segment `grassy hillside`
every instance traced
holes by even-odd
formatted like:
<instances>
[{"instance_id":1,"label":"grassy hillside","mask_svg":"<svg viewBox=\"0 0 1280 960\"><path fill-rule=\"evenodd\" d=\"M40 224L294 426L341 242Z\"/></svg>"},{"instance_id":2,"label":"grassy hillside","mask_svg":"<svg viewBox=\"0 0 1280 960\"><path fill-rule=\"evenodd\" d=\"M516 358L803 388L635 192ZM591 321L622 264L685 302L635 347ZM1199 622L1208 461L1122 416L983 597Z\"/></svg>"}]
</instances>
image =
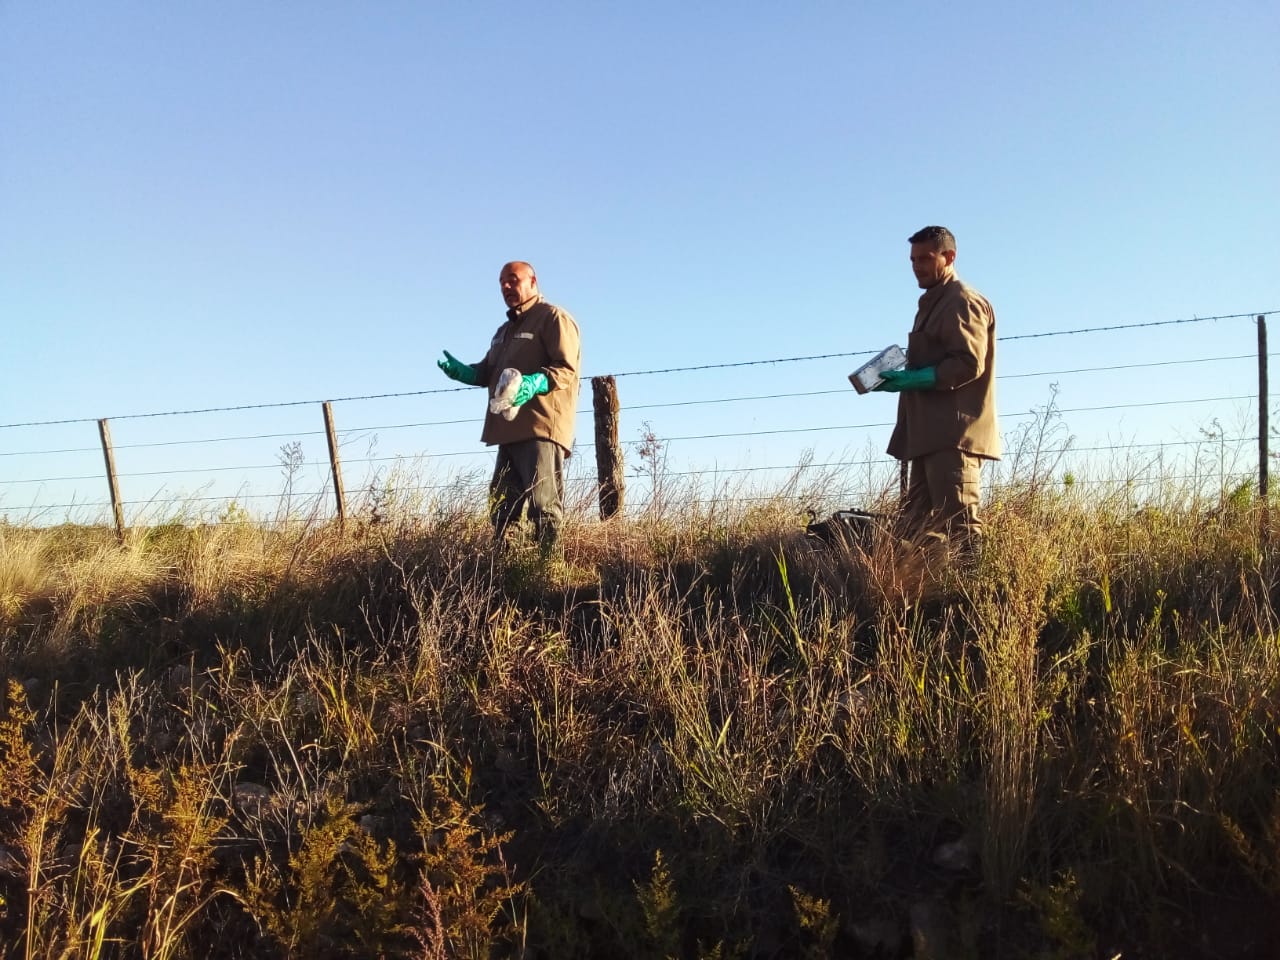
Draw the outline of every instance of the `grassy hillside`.
<instances>
[{"instance_id":1,"label":"grassy hillside","mask_svg":"<svg viewBox=\"0 0 1280 960\"><path fill-rule=\"evenodd\" d=\"M1014 484L994 492L986 549L976 572L962 576L880 543L869 552L813 544L783 502L572 527L565 562L545 569L531 550L495 556L482 520L465 510L365 519L343 533L319 526L175 523L131 532L123 547L104 529L0 527L0 671L8 681L0 722L0 950L2 958L445 957L1270 957L1280 904L1280 640L1276 639L1277 561L1261 507L1244 496L1204 499L1175 493L1146 508Z\"/></svg>"}]
</instances>

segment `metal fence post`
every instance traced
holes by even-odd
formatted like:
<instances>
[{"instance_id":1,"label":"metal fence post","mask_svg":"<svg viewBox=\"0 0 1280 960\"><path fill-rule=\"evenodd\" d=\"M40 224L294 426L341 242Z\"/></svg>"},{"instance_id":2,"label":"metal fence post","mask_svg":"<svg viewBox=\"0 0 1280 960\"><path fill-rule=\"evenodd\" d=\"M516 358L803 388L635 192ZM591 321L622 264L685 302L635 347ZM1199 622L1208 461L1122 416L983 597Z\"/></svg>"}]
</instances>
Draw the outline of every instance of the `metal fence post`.
<instances>
[{"instance_id":1,"label":"metal fence post","mask_svg":"<svg viewBox=\"0 0 1280 960\"><path fill-rule=\"evenodd\" d=\"M108 419L104 418L98 420L99 432L103 450L114 520L118 539L122 545L125 540L125 534L123 512L119 492Z\"/></svg>"}]
</instances>

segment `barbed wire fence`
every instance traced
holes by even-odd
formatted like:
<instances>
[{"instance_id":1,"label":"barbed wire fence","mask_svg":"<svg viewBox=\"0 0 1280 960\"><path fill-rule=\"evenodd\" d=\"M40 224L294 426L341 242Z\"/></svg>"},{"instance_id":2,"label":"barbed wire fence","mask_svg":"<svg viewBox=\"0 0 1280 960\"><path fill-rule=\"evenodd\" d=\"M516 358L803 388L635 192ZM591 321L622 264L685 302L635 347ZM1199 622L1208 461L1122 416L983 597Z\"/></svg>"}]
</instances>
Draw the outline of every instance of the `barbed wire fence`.
<instances>
[{"instance_id":1,"label":"barbed wire fence","mask_svg":"<svg viewBox=\"0 0 1280 960\"><path fill-rule=\"evenodd\" d=\"M492 459L467 433L479 426L472 387L451 387L301 400L0 424L0 521L39 525L60 522L101 523L109 517L118 527L190 520L271 524L305 515L314 520L343 519L350 514L386 509L393 502L425 510L483 493ZM819 509L868 501L891 490L899 479L899 462L877 452L893 426L893 409L886 403L874 408L874 416L808 424L816 410L853 395L848 385L780 391L723 390L707 395L622 401L632 384L652 381L664 384L664 392L699 385L694 394L707 394L707 375L852 360L876 354L880 348L633 370L583 378L597 388L582 391L594 404L579 409L579 441L568 463L568 501L587 514L598 501L606 514L623 506L623 482L631 510L792 500ZM1006 459L987 470L987 485L1019 478L1095 487L1124 486L1141 500L1143 488L1248 489L1266 494L1270 435L1266 318L1277 311L1081 327L999 336L999 344L1243 320L1257 324L1257 350L1116 363L1049 365L1035 370L998 365L998 390L1022 380L1099 376L1125 379L1140 371L1177 391L1173 395L1122 397L1115 403L1060 405L1055 382L1040 406L998 410L1005 431ZM1196 431L1159 440L1101 438L1082 443L1066 427L1073 415L1098 415L1116 419L1129 412L1159 413L1167 423ZM252 426L191 437L192 425L215 415L221 424L248 417ZM767 453L783 445L791 450L767 463L740 462L747 444L761 441ZM743 423L742 411L767 407L793 419L782 424ZM424 397L434 404L465 402L457 416L415 417ZM354 417L361 404L387 408L397 401L408 416ZM697 461L726 445L729 465ZM1221 412L1234 406L1242 423L1222 424ZM142 425L170 424L170 429L146 438ZM380 450L387 437L404 437L393 453ZM328 457L306 454L308 444L328 446ZM670 430L651 425L655 416L673 417ZM1242 364L1257 362L1256 378L1238 373ZM725 410L713 421L694 417L701 411ZM1194 375L1213 368L1230 369L1230 376ZM620 419L637 435L620 438ZM672 450L692 447L695 453L672 457ZM340 426L335 406L354 426ZM1199 396L1183 396L1184 388L1196 385ZM1239 415L1256 403L1256 416Z\"/></svg>"}]
</instances>

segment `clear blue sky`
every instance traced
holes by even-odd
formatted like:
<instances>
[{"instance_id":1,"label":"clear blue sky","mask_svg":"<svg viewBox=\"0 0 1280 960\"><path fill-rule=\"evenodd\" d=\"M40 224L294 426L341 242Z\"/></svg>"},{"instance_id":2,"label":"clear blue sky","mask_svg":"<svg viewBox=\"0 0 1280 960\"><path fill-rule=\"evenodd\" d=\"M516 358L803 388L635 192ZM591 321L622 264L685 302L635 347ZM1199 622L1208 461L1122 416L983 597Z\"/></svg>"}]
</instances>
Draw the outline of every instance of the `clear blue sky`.
<instances>
[{"instance_id":1,"label":"clear blue sky","mask_svg":"<svg viewBox=\"0 0 1280 960\"><path fill-rule=\"evenodd\" d=\"M1269 2L1024 4L682 3L609 4L126 2L0 0L0 305L11 358L0 386L0 423L62 419L418 390L448 385L433 364L442 347L474 360L503 316L496 273L512 257L534 262L545 294L580 320L586 373L874 349L905 338L917 298L904 239L923 224L944 223L959 236L959 272L994 301L1001 335L1280 309L1277 261L1280 4ZM1009 344L1000 354L1001 375L1122 362L1251 354L1254 325L1238 320ZM1001 380L1002 414L1042 405L1055 378L1066 408L1151 396L1210 397L1255 393L1253 360L1120 374ZM891 398L848 394L781 403L694 407L629 415L623 430L634 439L644 418L669 435L892 420ZM475 417L476 421L422 434L364 429L343 438L350 456L475 449L483 399L470 394L339 406L340 428ZM621 381L623 404L844 387L850 360ZM318 413L310 409L116 423L117 444L318 428ZM868 435L762 438L670 448L681 463L789 463L804 445L826 452L884 443L887 427ZM1170 434L1249 409L1243 404L1067 419L1079 437ZM274 437L261 452L214 446L133 451L120 469L273 462ZM0 452L94 446L97 430L84 426L0 431ZM0 480L97 472L100 456L78 462L0 456ZM196 478L137 478L125 495L143 499L197 486ZM41 484L0 489L2 507L67 495ZM307 457L322 458L324 442L306 438Z\"/></svg>"}]
</instances>

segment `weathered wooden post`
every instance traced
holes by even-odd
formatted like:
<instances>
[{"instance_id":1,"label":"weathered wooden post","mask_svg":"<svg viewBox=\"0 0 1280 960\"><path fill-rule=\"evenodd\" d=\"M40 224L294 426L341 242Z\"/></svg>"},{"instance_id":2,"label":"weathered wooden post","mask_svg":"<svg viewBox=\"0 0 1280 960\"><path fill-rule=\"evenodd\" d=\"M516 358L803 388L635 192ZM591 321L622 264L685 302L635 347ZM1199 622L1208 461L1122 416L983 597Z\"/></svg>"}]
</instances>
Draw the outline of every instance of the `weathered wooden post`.
<instances>
[{"instance_id":1,"label":"weathered wooden post","mask_svg":"<svg viewBox=\"0 0 1280 960\"><path fill-rule=\"evenodd\" d=\"M622 511L624 502L624 462L619 440L619 403L615 378L611 376L592 377L593 410L594 416L599 505L601 520L608 520Z\"/></svg>"},{"instance_id":2,"label":"weathered wooden post","mask_svg":"<svg viewBox=\"0 0 1280 960\"><path fill-rule=\"evenodd\" d=\"M322 406L331 467L333 479L337 513L340 529L345 529L345 493L340 464L339 450L333 416L330 402L324 401Z\"/></svg>"},{"instance_id":3,"label":"weathered wooden post","mask_svg":"<svg viewBox=\"0 0 1280 960\"><path fill-rule=\"evenodd\" d=\"M123 545L125 538L125 534L123 512L119 492L108 419L104 418L98 420L99 431L103 450L111 501L118 541Z\"/></svg>"},{"instance_id":4,"label":"weathered wooden post","mask_svg":"<svg viewBox=\"0 0 1280 960\"><path fill-rule=\"evenodd\" d=\"M1259 450L1259 495L1263 500L1267 499L1269 480L1269 398L1266 316L1260 314L1257 318L1258 330L1259 407L1259 430L1258 434Z\"/></svg>"}]
</instances>

